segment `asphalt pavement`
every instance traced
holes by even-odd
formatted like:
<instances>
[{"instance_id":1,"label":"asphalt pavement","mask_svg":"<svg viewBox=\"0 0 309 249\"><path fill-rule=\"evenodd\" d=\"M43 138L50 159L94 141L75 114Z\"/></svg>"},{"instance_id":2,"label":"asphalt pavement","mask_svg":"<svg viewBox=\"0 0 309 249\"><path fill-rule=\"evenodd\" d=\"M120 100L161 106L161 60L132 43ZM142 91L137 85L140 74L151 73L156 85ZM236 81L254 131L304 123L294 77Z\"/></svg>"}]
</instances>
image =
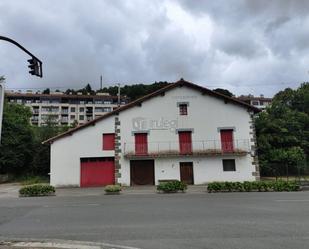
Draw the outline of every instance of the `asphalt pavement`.
<instances>
[{"instance_id":1,"label":"asphalt pavement","mask_svg":"<svg viewBox=\"0 0 309 249\"><path fill-rule=\"evenodd\" d=\"M11 239L27 240L32 239L43 241L47 239L99 242L108 244L123 247L118 248L181 249L201 248L258 249L309 248L309 192L281 193L223 193L209 194L205 192L199 192L183 194L149 194L145 193L114 196L104 195L98 192L92 196L89 189L84 195L77 195L73 190L71 197L68 191L66 195L51 197L20 198L4 197L0 198L0 239L7 241Z\"/></svg>"}]
</instances>

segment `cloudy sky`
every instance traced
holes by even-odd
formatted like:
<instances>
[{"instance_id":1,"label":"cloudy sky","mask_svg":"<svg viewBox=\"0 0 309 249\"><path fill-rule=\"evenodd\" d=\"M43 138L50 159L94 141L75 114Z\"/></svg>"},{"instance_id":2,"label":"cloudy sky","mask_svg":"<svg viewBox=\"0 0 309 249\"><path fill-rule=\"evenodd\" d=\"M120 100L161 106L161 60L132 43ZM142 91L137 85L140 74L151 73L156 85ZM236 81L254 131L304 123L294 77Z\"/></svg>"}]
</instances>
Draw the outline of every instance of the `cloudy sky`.
<instances>
[{"instance_id":1,"label":"cloudy sky","mask_svg":"<svg viewBox=\"0 0 309 249\"><path fill-rule=\"evenodd\" d=\"M255 0L196 1L184 0L157 1L141 0L112 0L108 1L98 0L61 0L56 1L44 0L39 1L23 0L0 0L0 34L14 39L23 45L43 61L44 77L41 79L28 74L27 62L28 56L14 46L2 41L0 45L0 75L6 75L6 88L79 88L90 82L94 88L98 88L101 73L105 85L121 84L150 83L157 81L177 81L180 77L193 82L211 88L226 88L237 94L264 94L269 97L278 91L287 87L295 88L302 82L309 80L309 1L305 0Z\"/></svg>"}]
</instances>

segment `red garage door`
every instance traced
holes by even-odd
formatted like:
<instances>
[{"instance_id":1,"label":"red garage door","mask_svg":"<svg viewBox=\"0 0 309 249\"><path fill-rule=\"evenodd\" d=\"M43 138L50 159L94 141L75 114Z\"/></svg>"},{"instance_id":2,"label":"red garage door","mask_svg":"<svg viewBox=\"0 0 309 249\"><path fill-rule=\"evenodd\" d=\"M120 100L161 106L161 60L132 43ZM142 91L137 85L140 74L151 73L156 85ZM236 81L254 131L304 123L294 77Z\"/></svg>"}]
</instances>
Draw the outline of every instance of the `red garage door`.
<instances>
[{"instance_id":1,"label":"red garage door","mask_svg":"<svg viewBox=\"0 0 309 249\"><path fill-rule=\"evenodd\" d=\"M82 158L81 161L81 178L80 186L83 187L94 187L107 185L112 184L114 184L114 173L115 169L114 164L114 158Z\"/></svg>"}]
</instances>

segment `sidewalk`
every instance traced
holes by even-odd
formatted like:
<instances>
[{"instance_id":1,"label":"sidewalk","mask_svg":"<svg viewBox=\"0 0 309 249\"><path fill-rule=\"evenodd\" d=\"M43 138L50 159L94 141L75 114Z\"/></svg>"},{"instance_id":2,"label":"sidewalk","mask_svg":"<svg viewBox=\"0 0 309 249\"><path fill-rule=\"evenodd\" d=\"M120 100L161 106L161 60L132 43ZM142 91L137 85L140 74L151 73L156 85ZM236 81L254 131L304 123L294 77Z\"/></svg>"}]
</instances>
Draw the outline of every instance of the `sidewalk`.
<instances>
[{"instance_id":1,"label":"sidewalk","mask_svg":"<svg viewBox=\"0 0 309 249\"><path fill-rule=\"evenodd\" d=\"M82 188L77 188L79 187L74 188L56 188L56 196L60 197L75 196L97 196L104 195L104 187ZM146 195L157 194L156 186L132 186L128 187L124 187L120 195L140 195L138 194ZM7 184L0 184L0 198L18 198L18 191L21 185L17 183L9 183ZM206 185L195 185L193 186L188 186L186 193L189 194L206 193Z\"/></svg>"},{"instance_id":2,"label":"sidewalk","mask_svg":"<svg viewBox=\"0 0 309 249\"><path fill-rule=\"evenodd\" d=\"M18 192L21 186L19 183L3 183L5 184L0 184L0 198L7 198L11 197L15 198L18 197Z\"/></svg>"},{"instance_id":3,"label":"sidewalk","mask_svg":"<svg viewBox=\"0 0 309 249\"><path fill-rule=\"evenodd\" d=\"M97 187L93 188L58 188L56 191L56 195L59 196L95 196L104 194L104 187ZM124 187L121 193L121 195L137 195L141 194L146 195L157 194L156 186L131 186L129 187ZM186 193L191 194L206 193L207 189L205 185L197 185L199 186L193 185L195 186L188 186Z\"/></svg>"}]
</instances>

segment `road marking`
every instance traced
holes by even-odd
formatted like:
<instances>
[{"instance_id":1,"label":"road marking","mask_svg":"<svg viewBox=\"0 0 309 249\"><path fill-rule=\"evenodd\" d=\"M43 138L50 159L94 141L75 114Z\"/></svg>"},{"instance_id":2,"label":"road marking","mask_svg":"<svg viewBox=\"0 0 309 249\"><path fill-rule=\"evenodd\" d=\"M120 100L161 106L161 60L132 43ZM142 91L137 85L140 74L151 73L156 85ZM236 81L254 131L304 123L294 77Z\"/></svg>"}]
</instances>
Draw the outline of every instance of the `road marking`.
<instances>
[{"instance_id":1,"label":"road marking","mask_svg":"<svg viewBox=\"0 0 309 249\"><path fill-rule=\"evenodd\" d=\"M101 247L99 246L84 245L78 244L70 244L62 243L44 242L19 242L12 245L13 247L17 247L36 248L54 248L73 249L101 249Z\"/></svg>"}]
</instances>

